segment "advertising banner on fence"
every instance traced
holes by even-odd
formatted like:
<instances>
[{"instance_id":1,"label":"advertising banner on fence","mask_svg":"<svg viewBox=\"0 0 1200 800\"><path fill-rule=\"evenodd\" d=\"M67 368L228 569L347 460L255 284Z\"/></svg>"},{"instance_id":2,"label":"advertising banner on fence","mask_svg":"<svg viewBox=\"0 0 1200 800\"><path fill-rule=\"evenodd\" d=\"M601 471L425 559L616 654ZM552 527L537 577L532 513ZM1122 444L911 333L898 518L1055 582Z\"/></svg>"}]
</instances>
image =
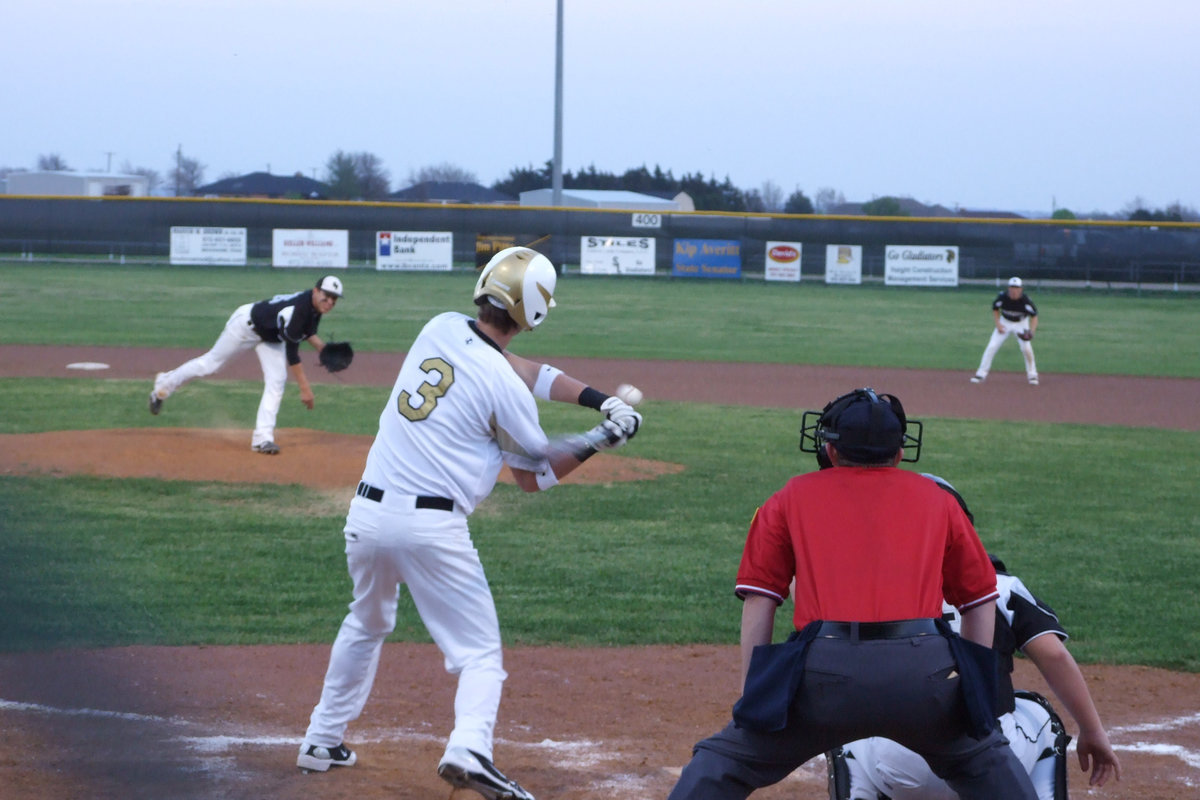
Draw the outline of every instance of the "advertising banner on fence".
<instances>
[{"instance_id":1,"label":"advertising banner on fence","mask_svg":"<svg viewBox=\"0 0 1200 800\"><path fill-rule=\"evenodd\" d=\"M959 248L955 246L889 246L885 247L885 285L957 286L959 274L958 262Z\"/></svg>"},{"instance_id":2,"label":"advertising banner on fence","mask_svg":"<svg viewBox=\"0 0 1200 800\"><path fill-rule=\"evenodd\" d=\"M739 240L693 239L675 239L672 266L672 276L729 279L740 279L742 275L740 244Z\"/></svg>"},{"instance_id":3,"label":"advertising banner on fence","mask_svg":"<svg viewBox=\"0 0 1200 800\"><path fill-rule=\"evenodd\" d=\"M802 244L795 242L789 242L767 241L766 246L764 276L766 281L788 281L797 282L801 280L801 264Z\"/></svg>"},{"instance_id":4,"label":"advertising banner on fence","mask_svg":"<svg viewBox=\"0 0 1200 800\"><path fill-rule=\"evenodd\" d=\"M656 240L652 237L615 237L585 236L581 238L580 272L586 274L653 275L655 270Z\"/></svg>"},{"instance_id":5,"label":"advertising banner on fence","mask_svg":"<svg viewBox=\"0 0 1200 800\"><path fill-rule=\"evenodd\" d=\"M826 245L825 283L829 284L852 284L857 285L862 283L862 247L858 245Z\"/></svg>"},{"instance_id":6,"label":"advertising banner on fence","mask_svg":"<svg viewBox=\"0 0 1200 800\"><path fill-rule=\"evenodd\" d=\"M273 229L272 265L276 267L305 267L346 268L348 264L348 231L341 230Z\"/></svg>"},{"instance_id":7,"label":"advertising banner on fence","mask_svg":"<svg viewBox=\"0 0 1200 800\"><path fill-rule=\"evenodd\" d=\"M376 251L376 269L402 271L448 271L452 270L453 234L449 232L378 231Z\"/></svg>"},{"instance_id":8,"label":"advertising banner on fence","mask_svg":"<svg viewBox=\"0 0 1200 800\"><path fill-rule=\"evenodd\" d=\"M228 265L245 266L247 261L247 228L237 228L177 227L173 226L170 230L170 265Z\"/></svg>"}]
</instances>

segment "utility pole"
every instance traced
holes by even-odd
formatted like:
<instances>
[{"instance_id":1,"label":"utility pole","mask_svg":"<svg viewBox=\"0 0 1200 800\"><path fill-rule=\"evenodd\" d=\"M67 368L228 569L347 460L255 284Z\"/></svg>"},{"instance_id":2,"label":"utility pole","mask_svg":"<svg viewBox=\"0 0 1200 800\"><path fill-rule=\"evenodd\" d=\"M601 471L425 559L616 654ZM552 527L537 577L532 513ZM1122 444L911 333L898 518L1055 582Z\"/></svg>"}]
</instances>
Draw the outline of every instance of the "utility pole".
<instances>
[{"instance_id":1,"label":"utility pole","mask_svg":"<svg viewBox=\"0 0 1200 800\"><path fill-rule=\"evenodd\" d=\"M563 70L563 0L557 0L556 41L555 115L554 120L554 151L552 167L552 205L556 207L561 206L562 202L562 124Z\"/></svg>"},{"instance_id":2,"label":"utility pole","mask_svg":"<svg viewBox=\"0 0 1200 800\"><path fill-rule=\"evenodd\" d=\"M113 154L113 151L106 151L107 160L106 173L111 174L111 163Z\"/></svg>"}]
</instances>

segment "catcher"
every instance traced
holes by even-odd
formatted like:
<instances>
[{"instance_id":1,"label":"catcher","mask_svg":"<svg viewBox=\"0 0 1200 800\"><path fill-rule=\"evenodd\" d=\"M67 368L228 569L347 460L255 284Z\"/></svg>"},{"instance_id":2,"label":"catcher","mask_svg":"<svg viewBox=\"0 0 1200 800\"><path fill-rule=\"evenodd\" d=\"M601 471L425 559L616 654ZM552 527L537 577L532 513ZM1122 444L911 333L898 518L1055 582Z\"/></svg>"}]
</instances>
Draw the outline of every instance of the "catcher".
<instances>
[{"instance_id":1,"label":"catcher","mask_svg":"<svg viewBox=\"0 0 1200 800\"><path fill-rule=\"evenodd\" d=\"M1014 690L1012 681L1013 655L1018 651L1030 658L1076 724L1079 733L1076 749L1081 769L1090 770L1089 789L1102 786L1111 778L1120 779L1121 767L1104 728L1082 672L1063 643L1068 636L1054 611L1032 592L995 555L989 555L997 574L998 601L993 646L1000 658L999 724L1011 747L1030 776L1039 800L1068 800L1067 746L1071 738L1048 700L1035 692ZM871 738L852 742L828 753L830 800L873 800L883 797L900 800L957 800L958 795L914 752L889 739ZM954 497L973 524L974 518L961 496L950 484L934 474L923 473ZM953 628L959 623L956 609L944 604L944 612Z\"/></svg>"},{"instance_id":2,"label":"catcher","mask_svg":"<svg viewBox=\"0 0 1200 800\"><path fill-rule=\"evenodd\" d=\"M1024 293L1022 278L1012 277L1005 292L999 293L992 304L994 327L975 375L970 379L972 383L981 383L987 378L994 358L1000 347L1010 334L1016 334L1025 365L1029 385L1039 385L1039 380L1032 345L1038 322L1038 310L1032 300Z\"/></svg>"},{"instance_id":3,"label":"catcher","mask_svg":"<svg viewBox=\"0 0 1200 800\"><path fill-rule=\"evenodd\" d=\"M154 415L159 414L164 401L188 381L214 374L239 353L254 349L263 370L264 386L250 448L256 453L277 455L281 450L274 440L276 421L289 372L299 387L301 401L310 411L314 406L314 396L299 357L299 343L306 340L318 351L320 361L331 373L345 368L352 362L353 350L347 342L325 344L316 334L322 316L330 312L343 294L343 284L337 276L327 275L319 280L315 287L290 294L284 294L238 307L229 318L216 342L208 352L170 371L158 373L149 397L149 412Z\"/></svg>"}]
</instances>

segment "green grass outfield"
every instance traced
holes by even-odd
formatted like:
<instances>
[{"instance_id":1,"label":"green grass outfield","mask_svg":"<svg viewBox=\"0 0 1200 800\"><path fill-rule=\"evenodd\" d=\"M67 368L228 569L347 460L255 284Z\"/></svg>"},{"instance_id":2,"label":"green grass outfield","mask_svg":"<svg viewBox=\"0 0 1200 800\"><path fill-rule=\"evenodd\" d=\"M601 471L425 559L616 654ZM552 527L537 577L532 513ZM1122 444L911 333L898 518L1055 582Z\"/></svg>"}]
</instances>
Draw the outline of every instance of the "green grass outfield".
<instances>
[{"instance_id":1,"label":"green grass outfield","mask_svg":"<svg viewBox=\"0 0 1200 800\"><path fill-rule=\"evenodd\" d=\"M766 283L568 275L559 282L552 322L517 340L514 350L530 355L974 369L989 335L994 287L942 289ZM312 286L324 271L233 268L0 264L0 295L7 301L0 319L0 343L210 347L233 308L247 302ZM1187 293L1153 294L1029 288L1042 313L1036 347L1042 373L1116 374L1200 378L1200 297ZM356 269L343 272L347 296L321 323L323 339L349 339L361 350L405 350L424 322L438 310L472 312L473 270L450 273L401 273ZM1010 343L997 356L996 370L1021 370L1019 351Z\"/></svg>"},{"instance_id":2,"label":"green grass outfield","mask_svg":"<svg viewBox=\"0 0 1200 800\"><path fill-rule=\"evenodd\" d=\"M345 508L327 495L304 488L137 480L0 476L0 649L148 644L330 642L350 596L340 533ZM563 487L530 496L502 484L471 520L495 595L509 644L736 643L740 608L731 591L746 525L754 508L792 474L813 468L812 457L796 451L799 411L647 402L647 429L624 454L685 464L684 473L636 483ZM917 468L942 474L957 485L974 509L982 539L1062 615L1078 659L1200 671L1200 538L1200 502L1195 491L1200 433L1113 427L926 419L926 446ZM560 284L560 305L544 329L517 339L518 351L529 354L771 361L971 368L986 340L990 288L958 291L570 278ZM7 301L0 342L209 346L231 308L246 300L314 283L313 271L21 267L0 266L0 293ZM1044 372L1099 372L1196 377L1199 305L1187 298L1029 290L1045 313L1038 362ZM424 318L445 307L468 311L472 275L404 275L351 271L345 275L348 297L322 324L322 335L350 338L368 349L404 349ZM139 381L0 378L0 433L149 425ZM194 384L172 422L193 427L254 415L260 384L214 380ZM338 384L325 387L332 413L321 415L319 427L340 433L372 434L385 389ZM595 420L583 409L544 403L544 423L551 433L581 429ZM394 640L427 640L406 597ZM1104 356L1094 338L1123 332L1121 357ZM285 403L280 426L312 425L313 416ZM859 342L829 359L830 343L844 336ZM1067 358L1094 365L1070 370Z\"/></svg>"}]
</instances>

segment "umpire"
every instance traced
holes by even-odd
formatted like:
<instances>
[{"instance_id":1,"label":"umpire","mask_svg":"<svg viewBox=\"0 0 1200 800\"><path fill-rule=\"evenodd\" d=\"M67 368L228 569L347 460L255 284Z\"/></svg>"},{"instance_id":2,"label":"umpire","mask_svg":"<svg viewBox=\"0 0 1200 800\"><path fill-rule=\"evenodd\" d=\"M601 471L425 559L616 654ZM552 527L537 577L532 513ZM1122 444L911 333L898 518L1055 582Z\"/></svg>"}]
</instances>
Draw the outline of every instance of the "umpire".
<instances>
[{"instance_id":1,"label":"umpire","mask_svg":"<svg viewBox=\"0 0 1200 800\"><path fill-rule=\"evenodd\" d=\"M919 474L895 468L901 460L916 461L920 448L920 422L908 422L898 399L862 388L833 400L820 412L804 412L800 447L810 453L823 448L834 468L793 477L757 510L749 529L734 591L743 603L741 634L743 693L726 728L696 744L693 756L670 795L670 800L744 798L757 789L780 781L807 760L843 742L866 736L887 736L920 753L964 800L1037 800L1029 778L994 722L996 659L990 647L995 620L996 574L974 528L952 496ZM786 598L795 579L794 633L785 643L771 644L776 609ZM943 596L961 611L963 638L956 636L940 618Z\"/></svg>"}]
</instances>

